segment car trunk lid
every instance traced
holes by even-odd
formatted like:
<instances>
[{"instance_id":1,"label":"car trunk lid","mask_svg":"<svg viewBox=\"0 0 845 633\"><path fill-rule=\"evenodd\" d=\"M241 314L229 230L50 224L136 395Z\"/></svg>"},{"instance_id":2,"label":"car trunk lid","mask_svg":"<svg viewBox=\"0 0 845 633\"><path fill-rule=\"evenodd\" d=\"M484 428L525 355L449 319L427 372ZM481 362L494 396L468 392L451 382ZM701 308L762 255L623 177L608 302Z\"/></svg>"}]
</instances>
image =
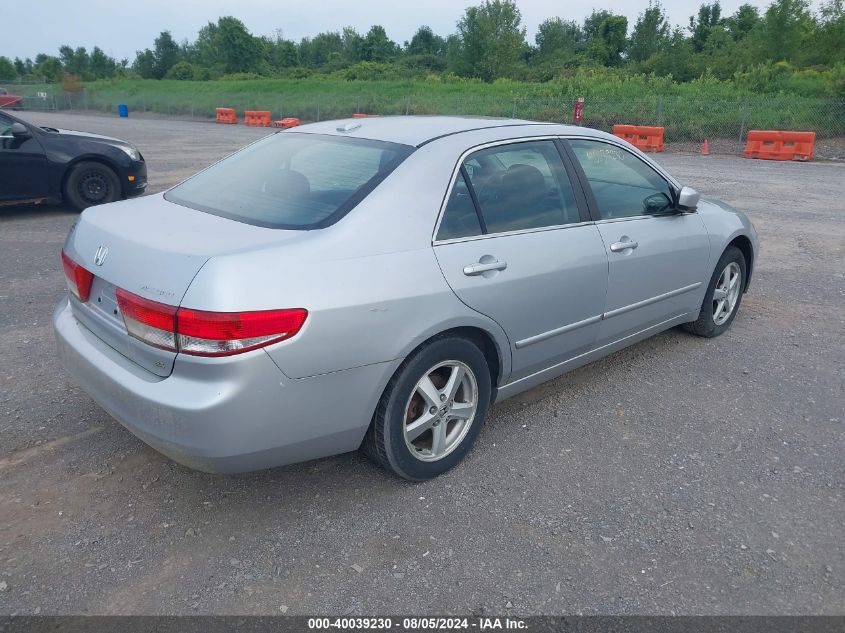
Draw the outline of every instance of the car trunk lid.
<instances>
[{"instance_id":1,"label":"car trunk lid","mask_svg":"<svg viewBox=\"0 0 845 633\"><path fill-rule=\"evenodd\" d=\"M193 279L210 257L263 247L297 239L302 232L262 228L222 218L166 201L161 194L124 202L88 208L71 230L64 247L69 257L94 275L89 300L83 303L71 296L72 311L79 321L114 349L156 375L167 376L172 372L176 352L156 348L129 336L116 297L117 288L121 288L144 298L177 307Z\"/></svg>"}]
</instances>

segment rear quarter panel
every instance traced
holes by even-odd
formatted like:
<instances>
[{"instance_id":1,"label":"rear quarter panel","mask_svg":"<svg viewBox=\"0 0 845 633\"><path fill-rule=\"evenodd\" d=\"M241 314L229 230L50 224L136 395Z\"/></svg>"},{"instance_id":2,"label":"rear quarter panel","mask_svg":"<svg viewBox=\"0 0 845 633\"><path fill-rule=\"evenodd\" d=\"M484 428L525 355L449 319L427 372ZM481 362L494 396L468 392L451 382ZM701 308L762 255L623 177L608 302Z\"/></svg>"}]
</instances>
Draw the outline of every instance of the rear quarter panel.
<instances>
[{"instance_id":1,"label":"rear quarter panel","mask_svg":"<svg viewBox=\"0 0 845 633\"><path fill-rule=\"evenodd\" d=\"M431 241L437 215L459 152L426 146L416 151L349 214L330 227L303 233L302 238L290 244L213 257L201 269L185 294L181 305L192 308L219 311L254 310L303 307L309 311L308 321L297 336L266 349L286 376L299 378L403 358L428 338L454 327L477 327L488 333L499 348L503 378L510 374L510 346L504 331L492 320L466 307L446 283L433 252Z\"/></svg>"}]
</instances>

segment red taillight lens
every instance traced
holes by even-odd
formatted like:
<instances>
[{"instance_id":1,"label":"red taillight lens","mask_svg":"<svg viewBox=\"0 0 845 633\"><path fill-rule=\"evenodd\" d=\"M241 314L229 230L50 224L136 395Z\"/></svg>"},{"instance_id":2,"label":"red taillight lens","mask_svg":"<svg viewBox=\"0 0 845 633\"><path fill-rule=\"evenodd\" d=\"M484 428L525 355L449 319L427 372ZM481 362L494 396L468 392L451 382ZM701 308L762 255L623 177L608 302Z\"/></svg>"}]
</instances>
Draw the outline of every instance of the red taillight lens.
<instances>
[{"instance_id":1,"label":"red taillight lens","mask_svg":"<svg viewBox=\"0 0 845 633\"><path fill-rule=\"evenodd\" d=\"M152 346L167 350L176 351L176 341L175 328L177 307L151 301L119 288L116 291L117 301L127 329L130 335Z\"/></svg>"},{"instance_id":2,"label":"red taillight lens","mask_svg":"<svg viewBox=\"0 0 845 633\"><path fill-rule=\"evenodd\" d=\"M227 313L210 312L181 308L177 315L178 348L180 352L205 356L220 356L240 353L287 339L299 332L307 317L307 310L297 309Z\"/></svg>"},{"instance_id":3,"label":"red taillight lens","mask_svg":"<svg viewBox=\"0 0 845 633\"><path fill-rule=\"evenodd\" d=\"M299 332L308 316L305 309L293 309L230 313L201 311L171 306L142 298L119 288L116 296L129 334L142 341L160 348L198 356L223 356L241 353L290 338Z\"/></svg>"},{"instance_id":4,"label":"red taillight lens","mask_svg":"<svg viewBox=\"0 0 845 633\"><path fill-rule=\"evenodd\" d=\"M69 289L73 295L82 302L87 302L90 297L90 293L93 280L93 274L74 261L62 250L61 257L64 271Z\"/></svg>"}]
</instances>

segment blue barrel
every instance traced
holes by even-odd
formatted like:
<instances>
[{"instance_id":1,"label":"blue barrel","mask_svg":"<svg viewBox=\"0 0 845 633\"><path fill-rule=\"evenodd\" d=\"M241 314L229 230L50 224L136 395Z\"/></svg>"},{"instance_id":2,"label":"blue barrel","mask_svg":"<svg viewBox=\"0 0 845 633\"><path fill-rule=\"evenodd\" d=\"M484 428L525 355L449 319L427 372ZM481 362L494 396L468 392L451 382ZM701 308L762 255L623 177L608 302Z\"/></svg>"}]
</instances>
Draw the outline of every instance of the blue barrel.
<instances>
[{"instance_id":1,"label":"blue barrel","mask_svg":"<svg viewBox=\"0 0 845 633\"><path fill-rule=\"evenodd\" d=\"M118 104L118 111L119 117L123 118L127 118L128 116L128 105L126 104Z\"/></svg>"}]
</instances>

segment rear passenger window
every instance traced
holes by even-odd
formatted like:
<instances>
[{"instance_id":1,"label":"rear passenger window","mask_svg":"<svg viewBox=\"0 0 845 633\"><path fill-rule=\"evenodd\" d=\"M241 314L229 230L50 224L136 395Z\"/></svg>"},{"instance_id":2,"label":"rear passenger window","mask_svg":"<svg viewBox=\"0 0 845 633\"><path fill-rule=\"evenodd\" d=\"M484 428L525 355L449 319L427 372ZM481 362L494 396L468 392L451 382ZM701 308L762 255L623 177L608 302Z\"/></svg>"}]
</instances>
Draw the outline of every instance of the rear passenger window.
<instances>
[{"instance_id":1,"label":"rear passenger window","mask_svg":"<svg viewBox=\"0 0 845 633\"><path fill-rule=\"evenodd\" d=\"M534 141L496 146L473 153L466 161L467 171L484 219L488 233L496 233L569 224L581 221L572 187L557 149L552 141Z\"/></svg>"},{"instance_id":2,"label":"rear passenger window","mask_svg":"<svg viewBox=\"0 0 845 633\"><path fill-rule=\"evenodd\" d=\"M437 235L437 240L445 240L480 235L482 232L476 210L463 175L459 173L458 177L455 182L442 218Z\"/></svg>"}]
</instances>

